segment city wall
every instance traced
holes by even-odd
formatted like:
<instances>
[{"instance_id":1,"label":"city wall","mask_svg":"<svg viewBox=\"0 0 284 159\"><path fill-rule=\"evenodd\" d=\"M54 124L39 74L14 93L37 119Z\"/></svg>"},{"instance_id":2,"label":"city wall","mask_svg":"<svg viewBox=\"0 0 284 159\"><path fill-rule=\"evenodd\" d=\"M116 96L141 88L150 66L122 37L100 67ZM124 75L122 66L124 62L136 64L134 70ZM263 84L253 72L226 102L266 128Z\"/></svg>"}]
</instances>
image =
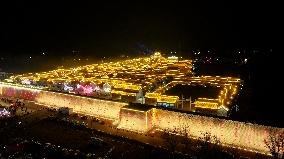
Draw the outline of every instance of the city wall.
<instances>
[{"instance_id":1,"label":"city wall","mask_svg":"<svg viewBox=\"0 0 284 159\"><path fill-rule=\"evenodd\" d=\"M208 132L217 137L220 141L220 143L228 146L255 151L257 152L268 153L268 150L265 146L264 140L268 137L270 129L274 129L276 131L283 131L283 129L248 123L235 121L216 118L196 115L182 113L159 109L155 109L154 113L154 119L153 121L156 128L161 129L167 130L183 134L186 131L194 138L202 137L202 134Z\"/></svg>"},{"instance_id":2,"label":"city wall","mask_svg":"<svg viewBox=\"0 0 284 159\"><path fill-rule=\"evenodd\" d=\"M111 119L115 120L119 120L119 116L120 108L128 104L126 103L117 102L111 101L103 100L74 95L55 92L46 91L27 88L15 86L12 86L0 84L0 95L14 97L29 100L35 101L37 103L57 108L63 107L67 107L73 109L73 112L76 112L103 118Z\"/></svg>"},{"instance_id":3,"label":"city wall","mask_svg":"<svg viewBox=\"0 0 284 159\"><path fill-rule=\"evenodd\" d=\"M188 131L191 136L195 138L202 137L202 133L209 132L213 135L217 136L221 143L225 145L264 153L268 153L268 149L265 147L264 140L268 137L270 128L276 131L283 131L283 128L277 128L242 122L235 121L216 118L183 113L159 109L153 108L151 121L154 128L162 130L174 131L180 134L184 133L184 131ZM38 103L55 107L67 107L72 108L74 112L78 112L99 117L111 119L118 121L119 117L120 109L128 103L124 103L102 100L84 97L60 93L33 89L15 86L0 84L0 95L20 98L34 101Z\"/></svg>"}]
</instances>

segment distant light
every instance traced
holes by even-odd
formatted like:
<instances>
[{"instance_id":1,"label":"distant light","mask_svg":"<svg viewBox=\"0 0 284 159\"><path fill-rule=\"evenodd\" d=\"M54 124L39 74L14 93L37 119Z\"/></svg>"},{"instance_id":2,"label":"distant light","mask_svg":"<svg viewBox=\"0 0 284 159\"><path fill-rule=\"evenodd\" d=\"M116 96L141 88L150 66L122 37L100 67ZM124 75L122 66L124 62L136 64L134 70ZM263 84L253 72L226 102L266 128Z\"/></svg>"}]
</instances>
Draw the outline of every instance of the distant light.
<instances>
[{"instance_id":1,"label":"distant light","mask_svg":"<svg viewBox=\"0 0 284 159\"><path fill-rule=\"evenodd\" d=\"M21 82L22 84L29 85L31 84L31 81L28 79L23 79Z\"/></svg>"},{"instance_id":2,"label":"distant light","mask_svg":"<svg viewBox=\"0 0 284 159\"><path fill-rule=\"evenodd\" d=\"M238 53L240 54L242 52L239 51Z\"/></svg>"},{"instance_id":3,"label":"distant light","mask_svg":"<svg viewBox=\"0 0 284 159\"><path fill-rule=\"evenodd\" d=\"M216 60L218 61L220 59L217 58Z\"/></svg>"},{"instance_id":4,"label":"distant light","mask_svg":"<svg viewBox=\"0 0 284 159\"><path fill-rule=\"evenodd\" d=\"M31 59L33 57L30 56L29 58Z\"/></svg>"},{"instance_id":5,"label":"distant light","mask_svg":"<svg viewBox=\"0 0 284 159\"><path fill-rule=\"evenodd\" d=\"M178 57L174 56L170 56L169 58L168 56L168 60L178 60Z\"/></svg>"},{"instance_id":6,"label":"distant light","mask_svg":"<svg viewBox=\"0 0 284 159\"><path fill-rule=\"evenodd\" d=\"M45 55L44 51L42 54L43 55Z\"/></svg>"},{"instance_id":7,"label":"distant light","mask_svg":"<svg viewBox=\"0 0 284 159\"><path fill-rule=\"evenodd\" d=\"M81 60L80 58L79 61Z\"/></svg>"},{"instance_id":8,"label":"distant light","mask_svg":"<svg viewBox=\"0 0 284 159\"><path fill-rule=\"evenodd\" d=\"M156 52L155 51L154 56L161 56L161 53L160 52Z\"/></svg>"}]
</instances>

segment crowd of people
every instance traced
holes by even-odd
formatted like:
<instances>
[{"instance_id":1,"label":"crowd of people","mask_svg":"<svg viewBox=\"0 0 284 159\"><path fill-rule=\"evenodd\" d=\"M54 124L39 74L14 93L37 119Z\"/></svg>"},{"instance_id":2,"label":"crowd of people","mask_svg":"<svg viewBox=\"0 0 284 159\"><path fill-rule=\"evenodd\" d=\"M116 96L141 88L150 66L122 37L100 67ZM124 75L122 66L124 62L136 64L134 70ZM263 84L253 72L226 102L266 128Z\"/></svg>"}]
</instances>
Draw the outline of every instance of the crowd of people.
<instances>
[{"instance_id":1,"label":"crowd of people","mask_svg":"<svg viewBox=\"0 0 284 159\"><path fill-rule=\"evenodd\" d=\"M2 97L0 100L0 108L5 108L7 110L13 115L15 114L17 109L21 109L22 112L23 110L26 114L27 110L27 107L26 107L24 102L23 102L18 99L15 100L7 98Z\"/></svg>"}]
</instances>

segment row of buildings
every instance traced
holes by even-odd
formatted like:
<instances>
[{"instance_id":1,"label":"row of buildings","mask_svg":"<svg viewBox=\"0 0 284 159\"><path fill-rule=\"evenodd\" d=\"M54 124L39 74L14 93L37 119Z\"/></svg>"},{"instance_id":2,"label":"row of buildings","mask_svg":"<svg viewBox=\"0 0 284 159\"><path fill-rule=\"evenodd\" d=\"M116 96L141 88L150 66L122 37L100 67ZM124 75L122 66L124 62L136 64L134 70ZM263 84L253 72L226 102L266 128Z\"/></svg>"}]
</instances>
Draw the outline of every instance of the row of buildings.
<instances>
[{"instance_id":1,"label":"row of buildings","mask_svg":"<svg viewBox=\"0 0 284 159\"><path fill-rule=\"evenodd\" d=\"M76 68L64 69L58 69L47 72L35 73L30 73L13 76L6 80L8 82L31 86L52 91L57 91L76 94L117 101L137 103L159 106L170 107L177 109L182 109L188 111L197 111L226 116L232 102L237 94L241 84L240 78L213 76L203 76L197 77L193 76L191 60L182 60L175 56L167 57L163 57L160 53L156 53L150 57L138 58L129 60L82 66ZM220 91L216 99L207 98L202 96L194 100L188 99L182 99L177 95L167 95L166 92L169 89L174 87L178 84L196 86L196 85L207 86L220 87Z\"/></svg>"}]
</instances>

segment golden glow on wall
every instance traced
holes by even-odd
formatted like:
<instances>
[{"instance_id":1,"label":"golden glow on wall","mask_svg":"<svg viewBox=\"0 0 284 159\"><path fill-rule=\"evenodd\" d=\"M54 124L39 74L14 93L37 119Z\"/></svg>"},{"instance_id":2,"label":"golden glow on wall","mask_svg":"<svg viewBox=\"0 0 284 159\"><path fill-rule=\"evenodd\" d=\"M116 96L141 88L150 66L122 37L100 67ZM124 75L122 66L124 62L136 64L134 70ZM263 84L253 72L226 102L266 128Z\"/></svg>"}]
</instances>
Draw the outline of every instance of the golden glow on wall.
<instances>
[{"instance_id":1,"label":"golden glow on wall","mask_svg":"<svg viewBox=\"0 0 284 159\"><path fill-rule=\"evenodd\" d=\"M273 129L276 131L283 131L283 128L277 128L242 122L203 116L188 114L153 108L144 110L140 110L128 108L126 103L116 102L96 99L60 93L38 90L23 87L8 85L4 85L3 82L0 86L0 91L2 96L11 96L24 99L27 98L38 103L59 108L60 107L68 107L73 109L73 111L95 116L111 119L115 121L120 121L118 127L122 129L127 129L132 131L147 132L153 128L161 130L169 130L177 132L181 134L183 133L185 125L189 125L188 131L191 137L195 137L196 138L201 137L202 133L209 132L219 138L221 143L228 146L241 148L243 149L266 153L269 151L265 146L264 139L267 139L269 130Z\"/></svg>"},{"instance_id":2,"label":"golden glow on wall","mask_svg":"<svg viewBox=\"0 0 284 159\"><path fill-rule=\"evenodd\" d=\"M120 108L128 104L125 103L95 99L84 97L66 94L51 92L46 91L42 91L39 96L35 99L35 101L41 104L49 105L55 107L67 107L72 108L74 112L77 112L90 115L101 117L105 118L118 120L119 116Z\"/></svg>"},{"instance_id":3,"label":"golden glow on wall","mask_svg":"<svg viewBox=\"0 0 284 159\"><path fill-rule=\"evenodd\" d=\"M152 109L144 111L132 109L126 108L122 108L120 114L120 120L118 128L125 129L133 131L142 132L146 132L152 129Z\"/></svg>"},{"instance_id":4,"label":"golden glow on wall","mask_svg":"<svg viewBox=\"0 0 284 159\"><path fill-rule=\"evenodd\" d=\"M265 147L264 140L268 137L268 133L269 129L274 129L279 131L282 130L283 132L283 128L276 128L254 124L235 121L221 119L209 117L187 114L158 109L153 110L155 113L153 122L156 128L163 130L167 129L180 133L182 133L184 129L183 125L189 125L189 129L188 131L191 136L196 138L201 137L202 133L209 132L213 135L215 135L219 138L221 143L225 145L230 146L236 147L244 149L253 150L259 152L268 153L268 149Z\"/></svg>"},{"instance_id":5,"label":"golden glow on wall","mask_svg":"<svg viewBox=\"0 0 284 159\"><path fill-rule=\"evenodd\" d=\"M117 102L90 98L68 94L53 92L45 91L29 88L0 84L1 95L6 96L12 96L18 98L30 100L37 102L37 103L46 105L57 108L64 107L72 108L74 112L77 112L105 118L117 120L119 119L120 108L128 104L127 103Z\"/></svg>"}]
</instances>

